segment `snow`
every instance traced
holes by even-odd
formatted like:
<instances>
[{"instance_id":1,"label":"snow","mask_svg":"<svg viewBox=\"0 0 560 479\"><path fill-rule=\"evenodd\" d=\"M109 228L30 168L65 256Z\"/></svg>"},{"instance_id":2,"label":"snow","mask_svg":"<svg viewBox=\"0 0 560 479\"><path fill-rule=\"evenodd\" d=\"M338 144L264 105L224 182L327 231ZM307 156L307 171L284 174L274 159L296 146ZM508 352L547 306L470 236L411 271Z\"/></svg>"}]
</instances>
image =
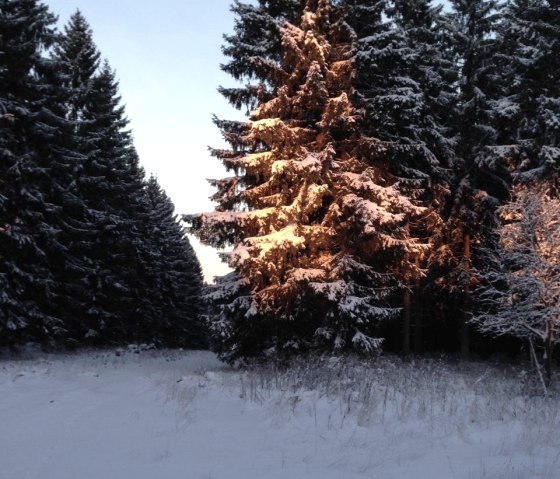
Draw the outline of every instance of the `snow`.
<instances>
[{"instance_id":1,"label":"snow","mask_svg":"<svg viewBox=\"0 0 560 479\"><path fill-rule=\"evenodd\" d=\"M315 268L294 268L290 273L290 279L297 282L303 282L323 280L325 279L326 270Z\"/></svg>"},{"instance_id":2,"label":"snow","mask_svg":"<svg viewBox=\"0 0 560 479\"><path fill-rule=\"evenodd\" d=\"M266 164L270 161L272 154L271 152L259 152L257 153L247 154L238 158L230 163L235 164L246 169L257 169L262 168L262 164Z\"/></svg>"},{"instance_id":3,"label":"snow","mask_svg":"<svg viewBox=\"0 0 560 479\"><path fill-rule=\"evenodd\" d=\"M166 352L127 350L58 355L32 354L26 359L0 360L0 461L3 477L11 479L151 479L156 478L221 479L352 479L379 477L399 479L558 478L560 437L558 401L520 394L520 378L485 365L447 366L437 361L404 365L391 358L368 364L334 359L307 362L283 373L271 367L248 373L227 368L209 352Z\"/></svg>"},{"instance_id":4,"label":"snow","mask_svg":"<svg viewBox=\"0 0 560 479\"><path fill-rule=\"evenodd\" d=\"M245 241L253 246L256 246L259 250L259 256L264 257L270 251L281 251L285 254L290 251L301 249L305 246L305 239L297 234L297 225L291 224L286 227L278 231L258 237L249 238Z\"/></svg>"}]
</instances>

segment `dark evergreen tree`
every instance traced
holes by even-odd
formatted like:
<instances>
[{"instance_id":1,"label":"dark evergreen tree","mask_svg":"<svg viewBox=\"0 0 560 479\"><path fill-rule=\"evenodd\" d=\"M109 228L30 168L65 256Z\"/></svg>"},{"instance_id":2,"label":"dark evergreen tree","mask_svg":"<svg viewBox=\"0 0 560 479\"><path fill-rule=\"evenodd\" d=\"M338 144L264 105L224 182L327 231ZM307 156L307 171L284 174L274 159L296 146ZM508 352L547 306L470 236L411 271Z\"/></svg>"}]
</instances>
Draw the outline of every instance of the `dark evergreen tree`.
<instances>
[{"instance_id":1,"label":"dark evergreen tree","mask_svg":"<svg viewBox=\"0 0 560 479\"><path fill-rule=\"evenodd\" d=\"M131 340L135 325L143 323L146 316L139 312L138 297L146 297L142 274L145 267L147 243L143 228L149 213L148 199L144 187L144 174L135 151L130 133L127 129L128 121L118 95L118 84L107 61L100 65L99 54L86 20L78 10L69 20L55 50L55 58L61 63L65 87L69 93L66 99L66 116L73 121L76 134L73 148L85 158L76 180L78 193L85 203L88 234L72 243L72 250L87 265L84 294L75 300L80 303L82 313L76 316L73 333L78 341L88 340L98 342Z\"/></svg>"},{"instance_id":2,"label":"dark evergreen tree","mask_svg":"<svg viewBox=\"0 0 560 479\"><path fill-rule=\"evenodd\" d=\"M239 109L245 107L248 115L257 102L269 100L274 93L269 89L283 80L277 65L281 61L282 53L281 37L279 27L282 20L293 22L299 20L303 7L303 0L258 0L257 5L244 3L238 0L234 0L231 10L235 16L234 33L230 35L223 35L226 43L222 50L224 55L230 59L226 64L222 65L222 69L238 81L249 81L246 85L239 88L228 88L220 87L219 90L232 105Z\"/></svg>"},{"instance_id":3,"label":"dark evergreen tree","mask_svg":"<svg viewBox=\"0 0 560 479\"><path fill-rule=\"evenodd\" d=\"M202 320L203 312L201 300L201 294L203 282L201 266L189 241L175 214L173 204L154 176L151 176L147 183L147 191L151 210L147 227L147 238L150 245L148 269L145 273L147 281L146 296L139 299L144 303L143 314L150 310L149 316L151 320L139 334L143 340L166 345L197 347L206 346L206 335Z\"/></svg>"},{"instance_id":4,"label":"dark evergreen tree","mask_svg":"<svg viewBox=\"0 0 560 479\"><path fill-rule=\"evenodd\" d=\"M0 3L0 56L1 60L0 77L1 178L1 214L0 247L1 251L0 274L2 285L0 324L3 341L11 343L27 340L42 340L66 337L65 321L72 310L71 305L74 287L72 276L82 268L81 260L73 256L68 247L72 240L74 231L83 226L84 206L76 194L75 177L83 158L68 147L74 143L72 124L64 119L64 101L67 91L61 87L60 64L44 56L56 39L53 25L56 19L43 4L33 0L5 0Z\"/></svg>"},{"instance_id":5,"label":"dark evergreen tree","mask_svg":"<svg viewBox=\"0 0 560 479\"><path fill-rule=\"evenodd\" d=\"M389 6L388 13L392 26L386 41L385 54L392 56L382 60L381 65L388 67L391 73L385 81L389 84L371 98L385 117L378 118L375 126L383 135L398 142L415 145L419 152L415 155L409 153L409 162L418 164L417 170L424 172L433 172L434 180L443 173L436 168L448 168L453 165L454 153L454 145L447 127L447 118L454 99L453 81L456 73L452 60L442 45L440 32L442 17L440 5L433 7L431 0L393 0ZM395 65L390 64L391 60L396 61ZM374 117L380 113L373 113Z\"/></svg>"},{"instance_id":6,"label":"dark evergreen tree","mask_svg":"<svg viewBox=\"0 0 560 479\"><path fill-rule=\"evenodd\" d=\"M99 64L99 56L89 25L79 11L71 17L54 55L63 65L65 85L69 92L66 104L66 116L73 120L76 134L74 147L85 159L77 177L77 189L86 206L86 218L90 233L72 243L72 250L87 266L85 295L75 298L82 310L74 324L73 334L80 341L87 340L94 343L117 342L155 342L159 344L194 344L201 341L201 332L195 333L194 319L199 316L199 307L195 300L194 282L190 291L177 292L185 286L186 279L180 275L180 267L185 268L186 255L193 254L189 244L185 246L189 253L185 253L176 246L163 249L160 236L162 228L171 235L165 211L154 211L155 191L150 193L127 127L128 123L118 95L118 84L108 63ZM173 289L167 279L176 275L178 282ZM184 276L196 271L196 265L182 272ZM188 304L191 312L180 310ZM184 337L190 327L192 331L188 338ZM181 294L186 294L185 299L179 300ZM182 240L167 238L169 242ZM183 255L174 259L173 254Z\"/></svg>"},{"instance_id":7,"label":"dark evergreen tree","mask_svg":"<svg viewBox=\"0 0 560 479\"><path fill-rule=\"evenodd\" d=\"M496 148L490 151L486 163L492 166L498 163L508 169L515 179L526 181L542 178L552 171L557 170L560 162L560 68L557 55L560 44L560 4L555 0L512 0L506 4L504 17L499 29L497 62L498 72L495 83L499 87L496 92L494 109L499 136Z\"/></svg>"},{"instance_id":8,"label":"dark evergreen tree","mask_svg":"<svg viewBox=\"0 0 560 479\"><path fill-rule=\"evenodd\" d=\"M453 55L454 63L457 67L457 79L454 83L456 96L449 114L448 124L455 142L455 159L449 199L444 209L445 225L439 230L433 256L431 275L437 285L432 291L441 298L441 306L448 317L456 317L463 359L468 357L470 335L468 325L472 307L472 285L476 268L480 265L479 246L492 239L492 229L494 225L494 214L500 200L507 196L508 188L494 169L487 168L481 160L489 152L489 147L496 144L498 133L495 127L493 110L496 72L495 67L496 42L495 37L498 19L497 2L485 0L470 1L464 0L454 0L450 2L453 10L444 17L444 33L448 41L448 51Z\"/></svg>"},{"instance_id":9,"label":"dark evergreen tree","mask_svg":"<svg viewBox=\"0 0 560 479\"><path fill-rule=\"evenodd\" d=\"M496 267L495 258L503 269L503 283L493 282L486 290L479 288L481 308L488 318L494 314L487 309L492 295L501 289L502 296L495 295L495 306L501 301L499 317L511 320L524 307L526 313L524 317L511 323L508 333L520 338L518 324L533 321L535 315L531 308L544 310L542 306L530 305L536 296L528 291L521 293L520 286L529 287L532 271L523 268L517 260L512 264L512 253L520 259L519 252L525 248L524 262L532 254L532 260L539 255L540 243L543 238L538 219L532 217L538 209L542 209L543 219L546 211L540 207L556 196L558 172L560 164L560 90L558 86L560 73L557 52L560 45L560 4L556 1L526 0L513 0L506 3L496 39L496 52L492 60L494 71L489 87L492 122L495 132L495 143L487 142L488 146L479 152L477 162L479 177L491 178L492 182L485 182L484 187L492 194L499 192L498 199L506 204L498 211L518 211L518 215L505 218L505 224L498 224L498 235L503 241L481 243L490 260L480 266L480 277L486 282L496 271L488 271L487 262ZM534 252L530 252L525 240L518 234L519 244L506 245L503 240L519 226L532 240ZM477 321L483 332L498 332L491 327L492 320L488 323ZM519 304L509 307L502 300L518 296ZM551 355L550 335L541 337ZM487 215L496 209L486 207L481 210ZM539 277L530 288L538 284L537 292L541 289ZM503 289L504 285L512 287L513 294ZM509 329L502 323L503 330ZM547 366L550 375L550 361Z\"/></svg>"},{"instance_id":10,"label":"dark evergreen tree","mask_svg":"<svg viewBox=\"0 0 560 479\"><path fill-rule=\"evenodd\" d=\"M406 224L426 211L413 200L403 195L398 179L386 174L382 167L383 145L375 139L363 137L358 129L359 115L351 101L355 34L345 20L344 10L325 0L307 1L300 19L292 24L280 17L278 25L282 49L279 62L268 58L273 75L270 84L273 96L257 104L248 122L234 134L226 127L225 136L232 146L232 150L214 152L236 176L214 183L217 187L218 212L189 217L194 232L205 242L216 246L231 245L236 247L229 257L229 263L236 271L220 281L210 297L217 305L213 326L219 349L226 359L263 353L271 348L283 352L317 347L337 350L352 349L371 352L380 345L375 331L379 322L397 316L400 309L391 307L388 298L398 286L391 275L404 263L403 256L423 251L424 245L408 233Z\"/></svg>"},{"instance_id":11,"label":"dark evergreen tree","mask_svg":"<svg viewBox=\"0 0 560 479\"><path fill-rule=\"evenodd\" d=\"M78 9L70 18L54 49L54 56L61 64L65 77L65 84L70 93L67 102L68 117L77 123L78 127L88 128L84 124L84 110L90 101L90 97L94 78L100 65L100 54L93 40L93 32L85 18ZM83 145L87 154L89 152L88 145Z\"/></svg>"},{"instance_id":12,"label":"dark evergreen tree","mask_svg":"<svg viewBox=\"0 0 560 479\"><path fill-rule=\"evenodd\" d=\"M450 116L453 135L456 141L457 165L461 171L476 175L477 159L487 146L496 145L498 133L494 126L493 103L496 87L494 83L496 79L495 61L497 44L496 37L499 19L498 2L493 0L451 0L452 11L445 16L445 30L449 38L449 48L459 72L455 83L456 100ZM490 182L488 189L492 186Z\"/></svg>"},{"instance_id":13,"label":"dark evergreen tree","mask_svg":"<svg viewBox=\"0 0 560 479\"><path fill-rule=\"evenodd\" d=\"M384 170L398 180L402 192L428 209L422 220L405 225L411 237L433 238L441 226L441 209L450 181L449 169L454 162L454 145L446 120L452 101L452 87L449 82L455 77L451 58L442 46L438 33L441 19L440 7L434 8L425 0L408 2L366 1L351 1L351 17L357 33L356 77L357 103L365 111L362 129L366 135L382 140L387 150ZM414 315L414 347L419 353L422 348L422 331L419 292L430 251L426 249L413 255L408 254L395 273L402 285L403 296L399 304L403 306L402 348L406 356L411 350L411 320Z\"/></svg>"},{"instance_id":14,"label":"dark evergreen tree","mask_svg":"<svg viewBox=\"0 0 560 479\"><path fill-rule=\"evenodd\" d=\"M554 98L558 99L557 79L558 75L558 62L554 60L554 44L558 44L558 8L548 2L520 0L508 3L500 20L496 13L496 1L452 2L455 11L449 16L453 40L452 44L460 74L457 90L459 94L453 117L458 153L457 174L449 212L449 219L443 232L446 238L438 256L446 265L444 269L448 275L444 282L450 289L456 301L447 301L457 305L463 324L462 344L463 356L468 352L468 339L466 325L477 300L471 293L477 270L485 268L485 259L478 253L494 248L499 255L500 245L494 241L495 211L500 204L508 199L512 184L517 180L535 180L556 168L558 163L558 138L554 133L554 123L559 117Z\"/></svg>"},{"instance_id":15,"label":"dark evergreen tree","mask_svg":"<svg viewBox=\"0 0 560 479\"><path fill-rule=\"evenodd\" d=\"M76 346L87 340L94 342L156 341L161 344L202 345L203 339L197 298L201 287L200 268L193 251L173 215L173 206L156 184L146 185L118 95L118 85L108 64L99 65L99 56L88 24L79 12L72 16L64 35L58 36L54 29L55 18L44 5L34 0L5 0L0 3L0 287L0 343L11 345L26 341L56 342Z\"/></svg>"},{"instance_id":16,"label":"dark evergreen tree","mask_svg":"<svg viewBox=\"0 0 560 479\"><path fill-rule=\"evenodd\" d=\"M90 148L82 173L78 181L78 190L87 207L87 217L97 228L98 234L84 252L93 262L96 270L89 276L90 300L86 312L87 336L105 341L110 340L119 341L128 337L136 322L141 322L142 315L137 300L144 292L141 284L144 265L141 252L144 248L143 225L149 214L148 200L144 186L144 173L133 145L130 133L126 128L128 124L118 93L118 84L110 67L106 61L93 79L88 101L83 110L82 134Z\"/></svg>"},{"instance_id":17,"label":"dark evergreen tree","mask_svg":"<svg viewBox=\"0 0 560 479\"><path fill-rule=\"evenodd\" d=\"M485 253L486 265L477 273L480 284L477 290L480 297L480 308L471 321L482 331L493 336L511 336L528 341L535 365L539 363L535 351L535 345L543 350L542 356L546 375L545 388L549 386L552 378L554 351L560 340L558 336L560 329L560 266L558 260L560 256L560 201L556 184L553 188L548 180L529 185L521 184L514 186L512 200L499 208L498 247L487 248Z\"/></svg>"}]
</instances>

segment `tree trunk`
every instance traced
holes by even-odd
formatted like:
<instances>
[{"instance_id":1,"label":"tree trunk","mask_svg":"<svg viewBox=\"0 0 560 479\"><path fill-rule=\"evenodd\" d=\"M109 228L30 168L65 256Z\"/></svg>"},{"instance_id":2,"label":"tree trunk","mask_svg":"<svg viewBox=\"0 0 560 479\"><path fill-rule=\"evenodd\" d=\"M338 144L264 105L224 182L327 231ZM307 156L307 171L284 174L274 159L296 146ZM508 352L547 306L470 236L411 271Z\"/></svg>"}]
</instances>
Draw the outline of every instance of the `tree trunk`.
<instances>
[{"instance_id":1,"label":"tree trunk","mask_svg":"<svg viewBox=\"0 0 560 479\"><path fill-rule=\"evenodd\" d=\"M460 340L461 360L468 361L470 357L470 328L468 322L470 314L471 297L470 288L470 273L471 251L471 241L469 233L465 233L463 239L463 263L467 276L467 280L464 285L462 307L462 315L460 327Z\"/></svg>"},{"instance_id":2,"label":"tree trunk","mask_svg":"<svg viewBox=\"0 0 560 479\"><path fill-rule=\"evenodd\" d=\"M411 293L408 287L404 289L403 306L403 319L402 354L404 359L408 359L411 351L410 346L410 340L411 306Z\"/></svg>"},{"instance_id":3,"label":"tree trunk","mask_svg":"<svg viewBox=\"0 0 560 479\"><path fill-rule=\"evenodd\" d=\"M543 388L543 392L546 397L548 395L548 391L547 386L545 380L542 375L541 368L537 357L536 354L533 343L532 338L529 337L529 343L530 347L531 359Z\"/></svg>"},{"instance_id":4,"label":"tree trunk","mask_svg":"<svg viewBox=\"0 0 560 479\"><path fill-rule=\"evenodd\" d=\"M553 331L552 325L548 322L546 330L546 335L544 347L545 351L544 363L546 379L546 387L549 388L551 384L552 380L552 360L553 350L554 344Z\"/></svg>"},{"instance_id":5,"label":"tree trunk","mask_svg":"<svg viewBox=\"0 0 560 479\"><path fill-rule=\"evenodd\" d=\"M422 322L422 304L420 298L420 280L418 277L415 281L414 310L414 329L415 333L414 340L414 351L416 355L423 355L423 345ZM417 254L415 261L416 266L419 270L419 258Z\"/></svg>"}]
</instances>

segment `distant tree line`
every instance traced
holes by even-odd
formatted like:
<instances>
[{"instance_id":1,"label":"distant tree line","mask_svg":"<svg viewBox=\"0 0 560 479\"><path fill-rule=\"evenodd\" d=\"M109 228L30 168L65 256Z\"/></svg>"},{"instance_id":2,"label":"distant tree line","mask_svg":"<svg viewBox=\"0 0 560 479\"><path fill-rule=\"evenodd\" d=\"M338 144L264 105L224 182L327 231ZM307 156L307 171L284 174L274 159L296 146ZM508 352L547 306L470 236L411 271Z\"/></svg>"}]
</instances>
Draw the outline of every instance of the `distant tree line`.
<instances>
[{"instance_id":1,"label":"distant tree line","mask_svg":"<svg viewBox=\"0 0 560 479\"><path fill-rule=\"evenodd\" d=\"M153 176L147 181L136 153L113 71L107 62L101 60L88 23L79 11L71 17L63 32L55 30L56 17L38 0L0 0L0 346L13 346L31 341L57 346L103 345L146 342L161 346L200 346L205 344L199 297L202 286L201 268L183 229L177 220L172 202Z\"/></svg>"},{"instance_id":2,"label":"distant tree line","mask_svg":"<svg viewBox=\"0 0 560 479\"><path fill-rule=\"evenodd\" d=\"M355 351L370 354L382 346L407 356L429 350L484 353L519 350L520 341L531 338L551 359L560 329L560 226L558 208L560 153L560 2L549 0L450 0L448 9L425 0L259 0L250 4L235 0L231 8L235 16L234 33L225 36L223 69L240 84L220 91L233 106L248 113L247 121L215 120L230 148L211 151L231 175L213 181L217 211L186 216L191 231L207 245L232 249L225 257L234 272L221 278L206 296L214 345L225 360L311 351ZM509 340L487 339L481 332Z\"/></svg>"}]
</instances>

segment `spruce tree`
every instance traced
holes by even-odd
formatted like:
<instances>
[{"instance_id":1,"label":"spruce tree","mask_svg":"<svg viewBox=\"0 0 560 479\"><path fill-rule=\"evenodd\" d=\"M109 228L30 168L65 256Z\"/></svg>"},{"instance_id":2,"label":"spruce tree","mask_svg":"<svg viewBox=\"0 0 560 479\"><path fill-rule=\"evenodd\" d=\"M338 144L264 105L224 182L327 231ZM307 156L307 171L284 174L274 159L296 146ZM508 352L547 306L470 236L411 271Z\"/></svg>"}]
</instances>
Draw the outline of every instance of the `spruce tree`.
<instances>
[{"instance_id":1,"label":"spruce tree","mask_svg":"<svg viewBox=\"0 0 560 479\"><path fill-rule=\"evenodd\" d=\"M124 282L111 273L117 267L108 256L118 241L113 243L107 240L107 230L116 229L115 223L122 224L123 213L118 209L126 205L125 199L114 211L107 207L114 202L115 191L123 197L122 189L127 180L126 156L134 153L130 137L125 130L127 122L122 109L118 105L117 88L113 73L106 63L100 70L99 53L92 37L92 31L85 19L78 10L70 19L62 35L58 36L51 59L59 65L60 77L60 89L64 91L63 114L71 124L74 135L68 144L81 158L80 166L74 171L74 188L83 205L83 225L75 229L73 240L69 244L69 249L75 257L80 258L81 267L72 278L75 286L73 298L69 306L70 317L65 325L68 335L77 343L100 340L100 330L109 329L122 322L121 314L113 305L122 306L118 293L128 289Z\"/></svg>"},{"instance_id":2,"label":"spruce tree","mask_svg":"<svg viewBox=\"0 0 560 479\"><path fill-rule=\"evenodd\" d=\"M143 225L149 214L148 200L144 186L144 172L140 166L130 133L127 129L128 122L118 94L118 85L113 72L107 61L100 64L100 55L94 42L91 27L78 10L70 19L56 46L54 57L61 63L65 87L69 91L65 106L65 115L73 121L75 133L74 149L85 158L76 180L78 194L85 204L87 228L82 229L83 237L71 244L74 254L82 258L86 265L84 294L75 299L81 304L82 313L78 317L74 333L79 341L103 342L132 340L135 323L142 324L146 313L139 313L138 298L146 296L142 281L147 248Z\"/></svg>"},{"instance_id":3,"label":"spruce tree","mask_svg":"<svg viewBox=\"0 0 560 479\"><path fill-rule=\"evenodd\" d=\"M386 42L391 41L385 48L385 54L390 54L397 64L392 66L388 57L381 64L389 67L389 82L393 82L385 92L386 98L378 94L387 106L380 105L379 110L388 112L388 118L382 118L377 124L377 129L381 131L385 128L389 138L392 134L398 143L406 142L427 148L419 153L421 165L418 169L424 172L430 171L430 164L436 178L439 173L435 167L447 168L453 165L454 146L448 131L446 119L454 99L452 82L455 76L454 65L441 43L440 34L442 17L440 5L433 7L431 0L392 0L387 11L392 27ZM403 73L403 78L399 78L399 73Z\"/></svg>"},{"instance_id":4,"label":"spruce tree","mask_svg":"<svg viewBox=\"0 0 560 479\"><path fill-rule=\"evenodd\" d=\"M501 164L513 175L512 180L529 181L544 177L552 171L557 171L560 163L560 68L557 57L560 41L558 32L560 27L560 6L556 0L511 0L506 4L504 17L499 31L497 61L499 69L496 81L500 88L496 95L494 112L499 131L498 145L485 161L490 165Z\"/></svg>"},{"instance_id":5,"label":"spruce tree","mask_svg":"<svg viewBox=\"0 0 560 479\"><path fill-rule=\"evenodd\" d=\"M118 92L118 84L108 62L99 63L100 55L94 42L92 29L78 10L66 26L55 51L55 57L63 67L65 86L69 92L66 103L66 116L72 120L76 134L74 147L85 158L77 177L77 189L86 207L87 228L81 230L83 236L72 243L72 251L83 260L86 286L74 300L82 307L72 330L77 340L96 343L149 342L165 345L201 344L201 329L197 322L200 308L197 302L196 275L200 276L199 266L190 246L183 240L178 224L173 230L172 204L156 184L147 185L144 180L144 173L127 127L128 123ZM178 282L171 285L171 276ZM188 286L187 276L193 281Z\"/></svg>"},{"instance_id":6,"label":"spruce tree","mask_svg":"<svg viewBox=\"0 0 560 479\"><path fill-rule=\"evenodd\" d=\"M441 18L440 8L432 8L429 1L399 2L355 0L351 2L350 16L357 32L356 77L356 102L364 111L362 130L367 136L381 140L387 150L384 168L389 174L398 179L402 193L426 208L426 213L420 218L406 225L410 237L425 238L426 243L433 243L442 223L441 208L448 190L450 179L449 171L454 162L454 145L446 120L452 97L450 82L454 74L451 60L442 46L438 34ZM411 347L412 318L414 320L414 346L417 353L422 350L422 335L420 289L423 283L424 272L431 262L430 247L412 254L407 253L395 274L402 286L403 296L399 303L403 306L402 321L402 349L405 356L409 354Z\"/></svg>"},{"instance_id":7,"label":"spruce tree","mask_svg":"<svg viewBox=\"0 0 560 479\"><path fill-rule=\"evenodd\" d=\"M525 0L511 0L505 4L495 43L496 51L492 61L495 67L489 91L492 121L496 136L495 142L481 151L477 159L478 171L488 176L500 187L498 199L504 204L499 211L510 213L504 224L498 224L497 232L502 241L481 243L490 258L496 259L502 269L502 283L494 282L479 296L487 319L493 314L486 308L493 300L500 311L488 323L477 321L483 332L497 332L496 325L500 318L511 322L508 331L519 338L519 324L528 325L535 317L535 311L543 308L534 304L535 296L528 290L521 294L520 287L540 290L541 276L531 285L532 265L528 269L519 266L522 261L533 261L540 253L543 225L537 223L550 213L542 206L556 196L558 172L560 163L560 90L558 86L560 75L557 53L559 47L560 5L557 1ZM518 235L519 244L505 244L504 239L513 232L522 230L531 238L533 251L529 251L525 239ZM517 297L520 303L508 306L504 299ZM483 282L489 279L497 270L483 273ZM551 342L549 334L544 340L550 353ZM524 308L523 318L512 320ZM503 290L504 285L510 285L515 292ZM542 271L536 273L537 277L548 268L542 263ZM487 192L497 191L486 183ZM486 272L487 262L478 269ZM537 212L543 218L532 218ZM502 321L502 330L508 329ZM485 211L495 211L493 207Z\"/></svg>"},{"instance_id":8,"label":"spruce tree","mask_svg":"<svg viewBox=\"0 0 560 479\"><path fill-rule=\"evenodd\" d=\"M7 0L0 3L0 20L1 24L0 51L2 66L0 70L0 86L2 161L0 240L1 251L0 274L2 285L0 326L3 330L2 340L13 343L26 340L64 339L67 333L65 323L70 312L74 286L73 275L83 267L80 259L75 257L69 249L75 231L83 226L84 206L76 193L75 174L80 168L82 157L70 148L74 141L72 124L64 118L64 102L67 91L61 87L60 64L44 55L57 39L54 28L55 19L46 6L34 0Z\"/></svg>"},{"instance_id":9,"label":"spruce tree","mask_svg":"<svg viewBox=\"0 0 560 479\"><path fill-rule=\"evenodd\" d=\"M462 356L465 360L469 354L469 330L468 323L473 305L472 285L475 281L475 271L480 265L479 248L487 242L491 242L495 211L500 201L508 195L508 186L498 177L496 169L488 168L483 160L497 141L498 135L493 111L496 73L495 68L496 43L495 35L499 18L497 2L485 0L470 1L462 0L453 0L451 4L452 10L444 17L444 33L457 70L455 85L455 100L449 112L449 125L454 142L455 160L449 198L443 210L445 224L439 231L433 256L431 275L437 285L433 290L445 303L446 315L459 318L457 325Z\"/></svg>"},{"instance_id":10,"label":"spruce tree","mask_svg":"<svg viewBox=\"0 0 560 479\"><path fill-rule=\"evenodd\" d=\"M244 3L238 0L234 0L231 10L235 16L234 33L230 35L224 35L225 43L222 49L224 55L229 58L228 62L220 67L235 79L239 81L247 80L246 84L240 87L232 88L219 87L219 90L228 101L238 109L246 108L247 115L258 102L269 99L272 92L268 89L282 80L278 75L277 63L281 60L282 51L281 38L279 27L281 20L294 22L300 17L303 7L303 0L258 0L257 5Z\"/></svg>"},{"instance_id":11,"label":"spruce tree","mask_svg":"<svg viewBox=\"0 0 560 479\"><path fill-rule=\"evenodd\" d=\"M202 281L202 272L200 264L183 228L178 222L173 203L160 186L156 178L152 175L147 183L147 192L151 209L147 226L147 238L150 245L149 258L149 266L146 272L147 283L146 296L139 300L146 302L146 307L152 310L149 316L151 320L139 334L144 340L166 345L196 347L206 346L206 339L202 319L203 310L201 301Z\"/></svg>"},{"instance_id":12,"label":"spruce tree","mask_svg":"<svg viewBox=\"0 0 560 479\"><path fill-rule=\"evenodd\" d=\"M63 35L57 35L54 29L55 18L42 3L30 0L0 1L0 153L1 157L0 208L0 329L3 345L27 341L56 342L76 346L85 342L157 341L161 344L200 345L203 341L199 318L200 265L172 214L173 206L163 192L153 186L150 195L127 125L113 72L106 62L99 68L99 55L87 22L79 12L73 15Z\"/></svg>"},{"instance_id":13,"label":"spruce tree","mask_svg":"<svg viewBox=\"0 0 560 479\"><path fill-rule=\"evenodd\" d=\"M475 272L485 266L485 261L478 252L492 248L498 256L502 247L494 241L495 210L509 198L512 186L517 182L530 182L549 175L558 169L560 154L558 147L559 117L558 64L555 53L558 47L559 10L557 2L534 0L513 0L505 5L498 25L493 11L496 7L494 2L455 2L455 47L462 68L459 89L458 106L455 110L455 127L461 161L447 231L455 250L448 257L455 263L448 271L459 295L464 297L459 302L464 320L468 320L477 298L471 298L471 285L476 282Z\"/></svg>"},{"instance_id":14,"label":"spruce tree","mask_svg":"<svg viewBox=\"0 0 560 479\"><path fill-rule=\"evenodd\" d=\"M87 21L78 9L70 18L58 40L53 54L61 64L65 77L65 86L69 89L70 93L67 103L67 116L82 126L84 110L90 99L93 80L100 65L100 54L93 40L93 33Z\"/></svg>"},{"instance_id":15,"label":"spruce tree","mask_svg":"<svg viewBox=\"0 0 560 479\"><path fill-rule=\"evenodd\" d=\"M534 344L543 349L543 359L546 375L546 386L549 386L552 378L554 351L559 342L560 320L560 268L558 261L560 254L560 203L557 186L545 181L540 181L529 186L524 184L516 185L513 190L512 199L498 209L500 223L497 229L498 247L484 249L486 265L478 272L480 307L472 320L482 332L495 336L509 335L521 339L528 340L535 364L539 363L535 354Z\"/></svg>"},{"instance_id":16,"label":"spruce tree","mask_svg":"<svg viewBox=\"0 0 560 479\"><path fill-rule=\"evenodd\" d=\"M272 348L278 352L299 351L314 347L335 350L352 349L371 352L381 344L375 330L379 322L398 316L400 310L390 306L389 298L397 286L390 276L402 263L403 252L413 253L423 250L423 245L407 233L406 223L424 213L424 209L401 193L398 179L384 173L382 157L385 151L381 142L362 136L358 128L359 114L351 102L352 90L354 33L345 20L344 11L325 0L306 2L300 19L294 24L279 18L278 28L282 49L279 62L268 58L272 77L270 98L257 104L248 122L234 134L223 122L231 150L214 152L235 176L214 183L217 187L218 212L189 217L191 230L206 243L216 246L231 245L235 247L228 259L235 271L220 281L210 296L218 307L212 323L219 350L226 359L265 353Z\"/></svg>"},{"instance_id":17,"label":"spruce tree","mask_svg":"<svg viewBox=\"0 0 560 479\"><path fill-rule=\"evenodd\" d=\"M98 234L87 247L85 253L92 261L96 269L89 277L91 296L86 312L87 336L103 341L122 341L130 332L136 321L141 321L142 315L136 300L144 293L141 285L143 268L141 252L144 246L143 224L149 213L148 199L144 187L144 173L133 145L131 135L127 128L128 123L118 92L118 85L114 73L106 60L93 79L88 101L83 110L82 134L90 148L82 173L78 181L78 190L87 207L87 217L97 228Z\"/></svg>"}]
</instances>

